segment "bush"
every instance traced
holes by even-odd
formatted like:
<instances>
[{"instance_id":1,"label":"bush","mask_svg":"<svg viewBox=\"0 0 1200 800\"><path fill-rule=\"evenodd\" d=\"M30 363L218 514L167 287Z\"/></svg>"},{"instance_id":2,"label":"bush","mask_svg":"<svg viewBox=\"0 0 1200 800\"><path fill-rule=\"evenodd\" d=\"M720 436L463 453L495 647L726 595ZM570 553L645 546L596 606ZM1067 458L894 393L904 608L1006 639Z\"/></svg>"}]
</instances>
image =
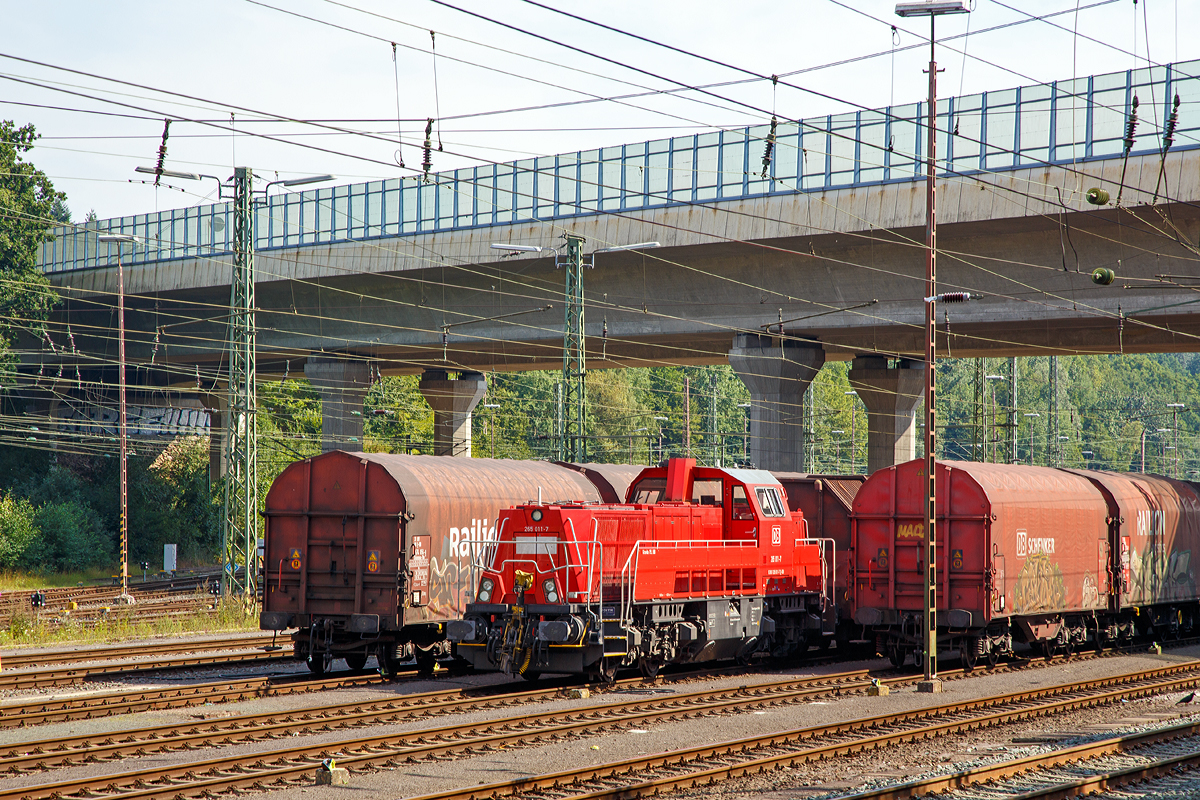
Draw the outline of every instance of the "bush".
<instances>
[{"instance_id":1,"label":"bush","mask_svg":"<svg viewBox=\"0 0 1200 800\"><path fill-rule=\"evenodd\" d=\"M113 555L110 541L92 510L74 499L63 502L48 503L36 512L35 521L41 532L41 538L26 551L22 563L26 568L48 571L68 571L110 564Z\"/></svg>"},{"instance_id":2,"label":"bush","mask_svg":"<svg viewBox=\"0 0 1200 800\"><path fill-rule=\"evenodd\" d=\"M0 568L10 568L14 567L38 537L39 532L35 520L36 511L27 499L15 497L11 495L0 497Z\"/></svg>"}]
</instances>

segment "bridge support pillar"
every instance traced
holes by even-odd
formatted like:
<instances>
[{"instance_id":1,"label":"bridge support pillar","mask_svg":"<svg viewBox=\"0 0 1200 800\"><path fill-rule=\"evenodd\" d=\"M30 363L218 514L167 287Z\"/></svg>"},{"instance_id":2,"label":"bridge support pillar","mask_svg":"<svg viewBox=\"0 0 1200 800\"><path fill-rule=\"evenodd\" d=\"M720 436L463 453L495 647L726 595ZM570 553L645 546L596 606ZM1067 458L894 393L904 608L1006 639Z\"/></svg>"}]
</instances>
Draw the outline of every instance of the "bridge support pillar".
<instances>
[{"instance_id":1,"label":"bridge support pillar","mask_svg":"<svg viewBox=\"0 0 1200 800\"><path fill-rule=\"evenodd\" d=\"M228 418L227 410L228 406L226 394L214 392L200 395L200 402L209 413L209 480L214 485L224 477L227 465L225 456L224 425Z\"/></svg>"},{"instance_id":2,"label":"bridge support pillar","mask_svg":"<svg viewBox=\"0 0 1200 800\"><path fill-rule=\"evenodd\" d=\"M787 343L775 346L772 337L756 334L736 334L729 358L730 365L751 392L750 418L751 422L750 459L757 468L775 471L803 472L804 468L804 393L825 362L825 355L821 346Z\"/></svg>"},{"instance_id":3,"label":"bridge support pillar","mask_svg":"<svg viewBox=\"0 0 1200 800\"><path fill-rule=\"evenodd\" d=\"M364 361L315 356L310 356L304 367L305 376L320 395L322 400L322 453L338 449L362 450L363 425L362 408L370 383L370 372L368 364Z\"/></svg>"},{"instance_id":4,"label":"bridge support pillar","mask_svg":"<svg viewBox=\"0 0 1200 800\"><path fill-rule=\"evenodd\" d=\"M458 379L450 379L445 370L425 370L418 387L434 413L434 454L441 456L471 457L472 425L472 412L484 395L487 383L481 373L463 372Z\"/></svg>"},{"instance_id":5,"label":"bridge support pillar","mask_svg":"<svg viewBox=\"0 0 1200 800\"><path fill-rule=\"evenodd\" d=\"M851 387L855 389L867 410L868 421L867 460L867 473L915 459L915 411L922 401L925 375L923 363L902 359L898 367L889 368L887 357L873 356L859 356L853 360L848 376Z\"/></svg>"}]
</instances>

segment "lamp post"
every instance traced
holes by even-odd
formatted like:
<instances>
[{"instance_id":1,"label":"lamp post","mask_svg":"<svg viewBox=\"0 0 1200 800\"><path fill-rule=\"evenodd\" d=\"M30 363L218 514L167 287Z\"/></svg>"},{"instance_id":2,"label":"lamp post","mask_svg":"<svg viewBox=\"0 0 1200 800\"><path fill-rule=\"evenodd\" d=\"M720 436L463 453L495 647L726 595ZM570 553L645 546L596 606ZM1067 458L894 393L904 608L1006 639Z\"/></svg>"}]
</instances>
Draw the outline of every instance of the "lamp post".
<instances>
[{"instance_id":1,"label":"lamp post","mask_svg":"<svg viewBox=\"0 0 1200 800\"><path fill-rule=\"evenodd\" d=\"M995 390L996 382L1005 379L1000 375L990 374L985 376L986 381L991 382L990 395L991 423L987 443L991 446L990 461L995 464L997 457L997 450L998 440L996 437L996 432L998 413ZM985 453L987 449L985 446Z\"/></svg>"},{"instance_id":2,"label":"lamp post","mask_svg":"<svg viewBox=\"0 0 1200 800\"><path fill-rule=\"evenodd\" d=\"M854 397L851 401L852 419L850 442L850 474L856 474L856 465L855 461L856 451L856 413L857 403L854 401L858 398L858 394L856 390L844 391L844 395Z\"/></svg>"},{"instance_id":3,"label":"lamp post","mask_svg":"<svg viewBox=\"0 0 1200 800\"><path fill-rule=\"evenodd\" d=\"M923 559L925 565L924 596L924 680L918 684L918 691L939 692L942 684L937 678L936 567L936 372L936 233L936 77L937 73L935 23L937 16L969 12L960 0L937 2L899 3L894 12L902 18L928 16L930 20L930 49L927 136L926 206L925 375L924 399L925 403L924 462L925 493Z\"/></svg>"},{"instance_id":4,"label":"lamp post","mask_svg":"<svg viewBox=\"0 0 1200 800\"><path fill-rule=\"evenodd\" d=\"M1179 465L1178 414L1180 410L1185 410L1185 405L1181 403L1168 403L1167 407L1172 409L1173 423L1173 438L1174 444L1173 448L1174 452L1173 457L1173 477L1178 479Z\"/></svg>"},{"instance_id":5,"label":"lamp post","mask_svg":"<svg viewBox=\"0 0 1200 800\"><path fill-rule=\"evenodd\" d=\"M122 249L124 243L138 244L140 240L131 234L102 234L97 238L102 243L117 244L117 267L118 289L117 294L118 316L118 353L119 435L120 463L119 467L120 517L121 591L120 601L127 604L134 601L128 590L128 563L129 551L128 518L128 466L126 376L126 364Z\"/></svg>"},{"instance_id":6,"label":"lamp post","mask_svg":"<svg viewBox=\"0 0 1200 800\"><path fill-rule=\"evenodd\" d=\"M1029 440L1030 444L1029 461L1031 467L1034 463L1034 448L1035 434L1033 418L1039 418L1041 413L1035 412L1028 412L1024 414L1025 418L1030 419L1030 429Z\"/></svg>"},{"instance_id":7,"label":"lamp post","mask_svg":"<svg viewBox=\"0 0 1200 800\"><path fill-rule=\"evenodd\" d=\"M488 429L490 440L490 457L495 459L495 430L494 432L495 422L494 412L488 416ZM484 408L494 410L500 408L500 404L484 404Z\"/></svg>"},{"instance_id":8,"label":"lamp post","mask_svg":"<svg viewBox=\"0 0 1200 800\"><path fill-rule=\"evenodd\" d=\"M840 459L840 439L835 439L835 457L836 471L840 473L842 471ZM831 430L830 432L831 436L838 436L846 434L844 430Z\"/></svg>"},{"instance_id":9,"label":"lamp post","mask_svg":"<svg viewBox=\"0 0 1200 800\"><path fill-rule=\"evenodd\" d=\"M658 424L658 459L661 463L663 456L663 436L662 425ZM669 422L669 418L665 416L656 416L652 419L659 423Z\"/></svg>"},{"instance_id":10,"label":"lamp post","mask_svg":"<svg viewBox=\"0 0 1200 800\"><path fill-rule=\"evenodd\" d=\"M744 410L745 422L744 447L743 452L743 464L749 463L748 452L748 446L750 435L750 415L751 403L740 403L736 406Z\"/></svg>"}]
</instances>

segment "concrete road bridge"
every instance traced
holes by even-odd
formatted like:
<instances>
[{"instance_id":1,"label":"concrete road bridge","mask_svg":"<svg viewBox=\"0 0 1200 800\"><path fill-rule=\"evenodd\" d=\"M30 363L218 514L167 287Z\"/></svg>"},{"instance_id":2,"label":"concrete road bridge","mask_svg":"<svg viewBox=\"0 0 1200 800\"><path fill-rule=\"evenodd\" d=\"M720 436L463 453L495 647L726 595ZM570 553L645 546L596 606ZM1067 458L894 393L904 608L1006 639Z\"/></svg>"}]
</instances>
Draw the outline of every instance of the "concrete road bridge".
<instances>
[{"instance_id":1,"label":"concrete road bridge","mask_svg":"<svg viewBox=\"0 0 1200 800\"><path fill-rule=\"evenodd\" d=\"M432 174L270 196L258 208L256 257L260 376L307 375L324 399L326 449L361 438L360 406L373 374L423 373L422 387L435 413L440 452L469 454L470 418L486 371L562 368L563 276L550 252L501 255L493 242L553 248L566 231L587 238L586 251L657 240L657 250L598 252L585 276L588 368L730 362L752 393L752 459L763 468L801 470L803 391L826 360L853 360L851 378L869 412L871 469L912 457L922 365L924 246L923 103L779 122L770 159L764 158L770 127L761 125ZM970 303L939 306L939 349L948 357L1193 351L1200 341L1196 287L1200 207L1200 61L945 99L939 103L939 277L941 291L970 291ZM43 249L42 266L66 299L51 330L70 330L83 372L48 379L69 354L61 342L26 342L25 391L53 417L97 384L115 384L116 247L96 241L101 232L133 233L147 244L124 252L129 358L138 365L140 381L219 413L231 266L232 204L215 204L102 221L85 228L61 228ZM1177 94L1182 101L1172 147L1164 149L1164 128ZM1122 141L1136 95L1140 120L1131 150ZM1089 276L1098 266L1115 270L1116 282L1100 287ZM1087 201L1093 187L1109 192L1107 205Z\"/></svg>"}]
</instances>

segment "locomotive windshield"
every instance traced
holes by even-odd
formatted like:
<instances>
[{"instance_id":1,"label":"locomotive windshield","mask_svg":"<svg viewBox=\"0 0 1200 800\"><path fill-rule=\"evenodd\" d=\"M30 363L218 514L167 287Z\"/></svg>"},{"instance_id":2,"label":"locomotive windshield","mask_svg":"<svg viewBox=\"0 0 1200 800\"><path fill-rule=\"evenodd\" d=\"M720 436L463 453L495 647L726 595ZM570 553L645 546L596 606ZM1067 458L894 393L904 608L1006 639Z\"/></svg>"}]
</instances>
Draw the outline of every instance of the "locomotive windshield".
<instances>
[{"instance_id":1,"label":"locomotive windshield","mask_svg":"<svg viewBox=\"0 0 1200 800\"><path fill-rule=\"evenodd\" d=\"M660 502L665 491L666 483L665 478L646 478L636 484L631 497L632 502L638 504L655 504Z\"/></svg>"},{"instance_id":2,"label":"locomotive windshield","mask_svg":"<svg viewBox=\"0 0 1200 800\"><path fill-rule=\"evenodd\" d=\"M764 517L783 517L785 514L781 500L777 490L771 487L756 487L755 491Z\"/></svg>"}]
</instances>

